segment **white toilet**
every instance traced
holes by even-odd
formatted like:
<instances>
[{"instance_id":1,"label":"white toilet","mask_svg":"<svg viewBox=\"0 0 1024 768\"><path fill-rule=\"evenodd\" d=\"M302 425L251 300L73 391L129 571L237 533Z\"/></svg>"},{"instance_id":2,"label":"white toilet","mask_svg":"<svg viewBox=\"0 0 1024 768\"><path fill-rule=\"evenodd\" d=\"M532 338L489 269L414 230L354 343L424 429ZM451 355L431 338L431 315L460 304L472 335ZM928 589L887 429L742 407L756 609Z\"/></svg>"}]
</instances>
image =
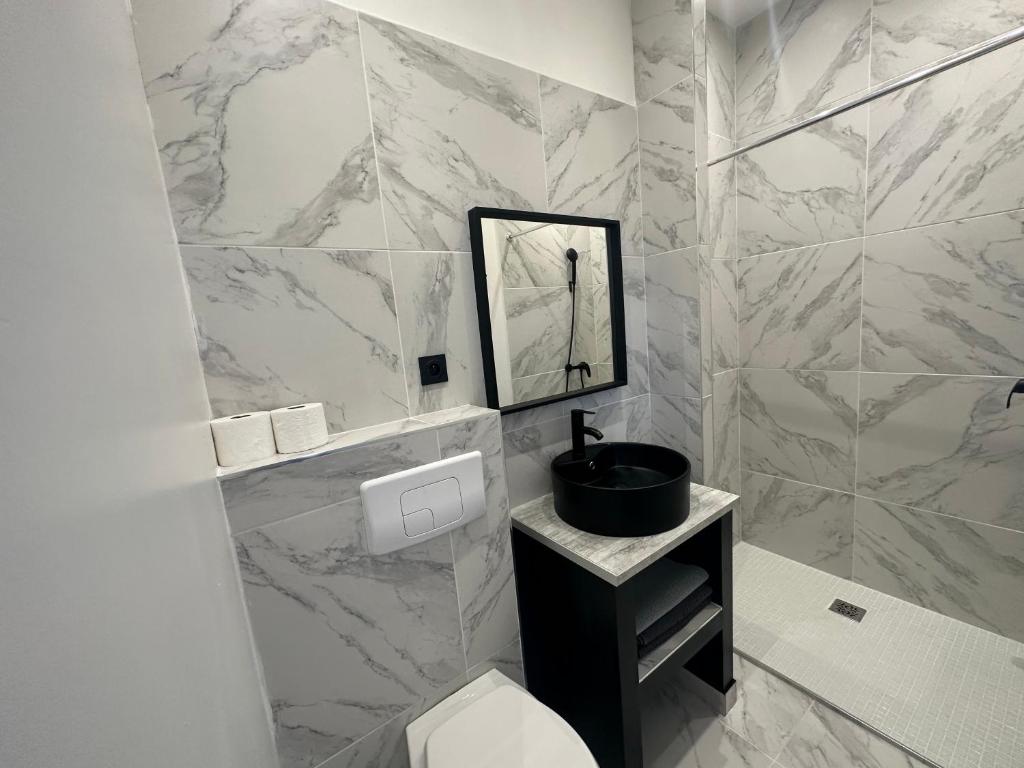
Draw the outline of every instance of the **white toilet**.
<instances>
[{"instance_id":1,"label":"white toilet","mask_svg":"<svg viewBox=\"0 0 1024 768\"><path fill-rule=\"evenodd\" d=\"M597 764L582 739L560 716L534 698L523 688L496 670L492 670L473 681L407 725L406 733L412 768L597 768Z\"/></svg>"}]
</instances>

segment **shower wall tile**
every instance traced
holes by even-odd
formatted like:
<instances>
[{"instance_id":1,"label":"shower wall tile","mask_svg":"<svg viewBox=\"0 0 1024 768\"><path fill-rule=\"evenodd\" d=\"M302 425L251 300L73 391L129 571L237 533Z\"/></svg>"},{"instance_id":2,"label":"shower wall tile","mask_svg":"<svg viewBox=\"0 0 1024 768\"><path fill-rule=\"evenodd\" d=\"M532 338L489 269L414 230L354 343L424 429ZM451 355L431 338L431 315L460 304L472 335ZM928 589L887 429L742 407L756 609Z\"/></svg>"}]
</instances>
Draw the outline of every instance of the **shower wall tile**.
<instances>
[{"instance_id":1,"label":"shower wall tile","mask_svg":"<svg viewBox=\"0 0 1024 768\"><path fill-rule=\"evenodd\" d=\"M469 240L466 210L483 205L524 210L545 209L543 154L535 73L363 14L360 21L390 247L416 250L469 251Z\"/></svg>"},{"instance_id":2,"label":"shower wall tile","mask_svg":"<svg viewBox=\"0 0 1024 768\"><path fill-rule=\"evenodd\" d=\"M200 351L214 417L311 401L323 402L329 430L338 431L395 420L409 415L393 288L386 251L329 251L306 249L220 248L193 246L180 249L190 286Z\"/></svg>"},{"instance_id":3,"label":"shower wall tile","mask_svg":"<svg viewBox=\"0 0 1024 768\"><path fill-rule=\"evenodd\" d=\"M747 256L862 236L863 231L865 188L864 176L868 113L865 108L858 108L748 152L737 158L738 228L738 256Z\"/></svg>"},{"instance_id":4,"label":"shower wall tile","mask_svg":"<svg viewBox=\"0 0 1024 768\"><path fill-rule=\"evenodd\" d=\"M655 95L693 74L693 22L691 16L691 0L635 0L631 5L636 96L638 103L643 103Z\"/></svg>"},{"instance_id":5,"label":"shower wall tile","mask_svg":"<svg viewBox=\"0 0 1024 768\"><path fill-rule=\"evenodd\" d=\"M736 39L736 30L728 25L710 12L707 16L707 76L708 98L708 131L721 138L732 139L735 134Z\"/></svg>"},{"instance_id":6,"label":"shower wall tile","mask_svg":"<svg viewBox=\"0 0 1024 768\"><path fill-rule=\"evenodd\" d=\"M430 431L420 431L354 446L350 449L262 469L220 480L231 531L237 533L359 496L359 487L364 481L438 460L436 436Z\"/></svg>"},{"instance_id":7,"label":"shower wall tile","mask_svg":"<svg viewBox=\"0 0 1024 768\"><path fill-rule=\"evenodd\" d=\"M472 259L469 253L435 253L391 252L391 258L406 379L412 414L428 413L466 404L486 404L477 316ZM449 382L425 386L420 383L418 357L442 353L446 355Z\"/></svg>"},{"instance_id":8,"label":"shower wall tile","mask_svg":"<svg viewBox=\"0 0 1024 768\"><path fill-rule=\"evenodd\" d=\"M745 472L743 476L742 513L744 541L843 578L852 578L853 562L854 495L755 473Z\"/></svg>"},{"instance_id":9,"label":"shower wall tile","mask_svg":"<svg viewBox=\"0 0 1024 768\"><path fill-rule=\"evenodd\" d=\"M1011 378L880 374L861 374L858 494L1024 532L1024 407L1006 408L1006 396L1017 379Z\"/></svg>"},{"instance_id":10,"label":"shower wall tile","mask_svg":"<svg viewBox=\"0 0 1024 768\"><path fill-rule=\"evenodd\" d=\"M426 698L432 697L466 674L451 545L448 535L384 556L368 554L364 540L361 503L358 499L254 530L237 537L236 544L254 636L261 655L277 729L277 745L283 768L314 766Z\"/></svg>"},{"instance_id":11,"label":"shower wall tile","mask_svg":"<svg viewBox=\"0 0 1024 768\"><path fill-rule=\"evenodd\" d=\"M691 477L694 482L702 483L706 481L703 457L704 428L702 402L700 398L679 397L651 394L652 429L651 438L652 443L679 451L691 461Z\"/></svg>"},{"instance_id":12,"label":"shower wall tile","mask_svg":"<svg viewBox=\"0 0 1024 768\"><path fill-rule=\"evenodd\" d=\"M318 0L257 0L245 4L213 3L190 0L172 5L153 0L135 0L132 4L138 50L178 238L183 243L371 248L386 246L355 12Z\"/></svg>"},{"instance_id":13,"label":"shower wall tile","mask_svg":"<svg viewBox=\"0 0 1024 768\"><path fill-rule=\"evenodd\" d=\"M868 55L871 13L871 0L845 0L838 2L823 0L784 0L740 27L736 32L736 138L747 136L759 130L812 110L863 89L868 85Z\"/></svg>"},{"instance_id":14,"label":"shower wall tile","mask_svg":"<svg viewBox=\"0 0 1024 768\"><path fill-rule=\"evenodd\" d=\"M1024 24L1024 6L1017 0L874 0L873 8L871 61L873 83L880 83L951 55L999 34Z\"/></svg>"},{"instance_id":15,"label":"shower wall tile","mask_svg":"<svg viewBox=\"0 0 1024 768\"><path fill-rule=\"evenodd\" d=\"M855 551L855 580L864 585L1013 639L1024 642L1024 534L858 497Z\"/></svg>"},{"instance_id":16,"label":"shower wall tile","mask_svg":"<svg viewBox=\"0 0 1024 768\"><path fill-rule=\"evenodd\" d=\"M643 186L643 233L645 254L650 255L688 247L697 244L696 195L696 136L694 122L694 78L688 78L638 107L638 114Z\"/></svg>"},{"instance_id":17,"label":"shower wall tile","mask_svg":"<svg viewBox=\"0 0 1024 768\"><path fill-rule=\"evenodd\" d=\"M926 768L926 764L910 755L889 741L821 703L815 701L801 718L790 734L788 741L776 764L781 768L820 768L824 766L847 766L887 768Z\"/></svg>"},{"instance_id":18,"label":"shower wall tile","mask_svg":"<svg viewBox=\"0 0 1024 768\"><path fill-rule=\"evenodd\" d=\"M551 492L550 461L570 448L570 434L568 416L560 416L554 419L504 433L504 453L510 503L513 508Z\"/></svg>"},{"instance_id":19,"label":"shower wall tile","mask_svg":"<svg viewBox=\"0 0 1024 768\"><path fill-rule=\"evenodd\" d=\"M740 370L732 370L715 375L712 380L713 458L713 469L709 476L705 478L711 486L739 495L741 485L740 466L740 421L741 417L740 404Z\"/></svg>"},{"instance_id":20,"label":"shower wall tile","mask_svg":"<svg viewBox=\"0 0 1024 768\"><path fill-rule=\"evenodd\" d=\"M510 289L505 291L505 303L512 378L518 378L563 369L568 355L571 311L571 294L565 286L560 288Z\"/></svg>"},{"instance_id":21,"label":"shower wall tile","mask_svg":"<svg viewBox=\"0 0 1024 768\"><path fill-rule=\"evenodd\" d=\"M707 232L703 234L702 241L712 245L712 257L717 259L736 258L737 254L736 234L737 230L736 158L732 158L706 168L706 174L708 189L708 199ZM734 142L709 134L709 155L711 159L718 157L734 149ZM705 174L698 172L698 177L703 179Z\"/></svg>"},{"instance_id":22,"label":"shower wall tile","mask_svg":"<svg viewBox=\"0 0 1024 768\"><path fill-rule=\"evenodd\" d=\"M857 372L778 371L750 369L743 371L741 380L742 450L744 469L852 493L854 482L854 460L857 419Z\"/></svg>"},{"instance_id":23,"label":"shower wall tile","mask_svg":"<svg viewBox=\"0 0 1024 768\"><path fill-rule=\"evenodd\" d=\"M502 448L500 414L492 413L481 418L441 428L437 433L442 458L454 457L472 451L480 451L484 458L486 515L451 533L455 562L455 575L461 609L467 664L471 666L481 663L501 652L518 637L518 619L510 533L509 503Z\"/></svg>"},{"instance_id":24,"label":"shower wall tile","mask_svg":"<svg viewBox=\"0 0 1024 768\"><path fill-rule=\"evenodd\" d=\"M1024 213L1013 212L871 237L866 240L863 349L865 369L880 371L996 375L1019 375L1024 369L1024 294L1019 287L1024 284Z\"/></svg>"},{"instance_id":25,"label":"shower wall tile","mask_svg":"<svg viewBox=\"0 0 1024 768\"><path fill-rule=\"evenodd\" d=\"M737 368L739 359L738 330L737 265L736 260L705 260L704 267L708 270L711 286L711 321L713 374Z\"/></svg>"},{"instance_id":26,"label":"shower wall tile","mask_svg":"<svg viewBox=\"0 0 1024 768\"><path fill-rule=\"evenodd\" d=\"M700 262L699 249L695 248L663 254L645 259L647 294L647 320L650 357L651 391L658 394L691 397L701 397L701 368Z\"/></svg>"},{"instance_id":27,"label":"shower wall tile","mask_svg":"<svg viewBox=\"0 0 1024 768\"><path fill-rule=\"evenodd\" d=\"M831 370L856 370L859 360L861 304L862 242L859 239L740 260L738 269L740 353L744 366L760 368L785 368Z\"/></svg>"},{"instance_id":28,"label":"shower wall tile","mask_svg":"<svg viewBox=\"0 0 1024 768\"><path fill-rule=\"evenodd\" d=\"M1024 46L1012 45L871 102L871 145L868 168L868 233L878 233L1024 207L1024 185L1019 184L1024 171L1024 95L1018 74L1024 69Z\"/></svg>"},{"instance_id":29,"label":"shower wall tile","mask_svg":"<svg viewBox=\"0 0 1024 768\"><path fill-rule=\"evenodd\" d=\"M637 123L636 107L542 76L540 88L547 176L548 209L556 213L617 219L621 224L621 244L623 256L643 256ZM495 151L505 151L497 143Z\"/></svg>"}]
</instances>

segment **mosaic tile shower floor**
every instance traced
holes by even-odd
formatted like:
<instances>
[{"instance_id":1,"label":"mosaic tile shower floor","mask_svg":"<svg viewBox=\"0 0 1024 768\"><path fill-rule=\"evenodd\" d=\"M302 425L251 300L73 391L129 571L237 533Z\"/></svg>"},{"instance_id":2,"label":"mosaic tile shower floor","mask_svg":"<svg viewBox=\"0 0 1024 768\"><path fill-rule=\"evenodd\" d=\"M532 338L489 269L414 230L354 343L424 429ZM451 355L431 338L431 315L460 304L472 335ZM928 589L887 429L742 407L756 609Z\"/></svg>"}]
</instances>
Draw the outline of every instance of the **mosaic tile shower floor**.
<instances>
[{"instance_id":1,"label":"mosaic tile shower floor","mask_svg":"<svg viewBox=\"0 0 1024 768\"><path fill-rule=\"evenodd\" d=\"M1019 768L1024 765L1024 644L938 614L742 542L735 548L735 646L736 650L944 768ZM867 615L859 624L827 610L836 597L867 609Z\"/></svg>"}]
</instances>

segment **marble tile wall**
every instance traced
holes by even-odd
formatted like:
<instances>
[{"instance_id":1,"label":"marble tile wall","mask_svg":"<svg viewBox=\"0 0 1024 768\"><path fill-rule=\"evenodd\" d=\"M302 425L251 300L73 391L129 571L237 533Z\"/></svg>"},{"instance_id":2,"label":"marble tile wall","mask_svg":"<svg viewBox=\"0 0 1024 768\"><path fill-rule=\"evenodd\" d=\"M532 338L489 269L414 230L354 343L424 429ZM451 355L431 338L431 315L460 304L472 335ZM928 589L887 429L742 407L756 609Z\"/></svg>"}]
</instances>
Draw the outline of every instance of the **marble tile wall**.
<instances>
[{"instance_id":1,"label":"marble tile wall","mask_svg":"<svg viewBox=\"0 0 1024 768\"><path fill-rule=\"evenodd\" d=\"M466 403L485 402L466 211L479 205L614 217L622 222L624 255L643 256L637 108L325 0L255 0L241 4L188 0L172 9L154 0L133 0L136 41L175 224L191 287L196 325L214 416L317 399L326 403L330 430L349 430ZM425 387L419 384L417 357L444 352L448 359L449 382ZM635 393L646 392L646 370ZM537 378L520 386L547 386ZM592 300L580 310L593 316ZM591 342L598 330L588 322Z\"/></svg>"},{"instance_id":2,"label":"marble tile wall","mask_svg":"<svg viewBox=\"0 0 1024 768\"><path fill-rule=\"evenodd\" d=\"M709 169L709 240L713 257L735 257L735 301L730 305L725 268L718 268L711 307L714 390L735 349L739 394L743 538L759 546L1010 637L1023 637L1017 595L1024 592L1024 406L1006 409L1006 394L1024 370L1024 314L1021 187L1024 92L1019 83L1024 44L1015 44ZM708 77L736 83L733 122L717 117L708 139L711 157L750 141L770 128L1024 23L1024 6L1014 0L973 0L963 3L910 0L787 0L736 30L718 30L708 17ZM733 71L713 54L735 45ZM738 347L721 329L732 329L731 307L738 322ZM719 223L736 217L735 245Z\"/></svg>"},{"instance_id":3,"label":"marble tile wall","mask_svg":"<svg viewBox=\"0 0 1024 768\"><path fill-rule=\"evenodd\" d=\"M188 284L214 416L311 400L324 401L331 432L344 432L328 455L223 478L222 486L268 689L283 767L405 765L403 726L433 701L492 666L522 677L508 523L509 508L548 490L547 460L568 442L568 407L587 406L609 438L648 440L651 426L637 108L325 0L253 0L238 2L132 0L136 42ZM433 412L485 401L466 210L481 205L615 218L622 222L629 386L501 421L494 412L437 420ZM358 487L361 481L472 449L485 453L488 516L457 532L383 558L365 551ZM594 345L609 332L594 322L594 302L607 295L605 272L586 263L593 288L585 296L580 343ZM444 352L450 382L420 386L417 357ZM595 375L610 376L610 360L595 361Z\"/></svg>"},{"instance_id":4,"label":"marble tile wall","mask_svg":"<svg viewBox=\"0 0 1024 768\"><path fill-rule=\"evenodd\" d=\"M518 654L518 626L510 541L509 514L500 417L496 411L461 408L395 423L390 432L341 450L262 470L225 477L222 481L255 639L265 671L282 768L297 766L378 764L361 762L382 753L394 752L394 766L405 764L403 728L412 717L489 666L515 666ZM384 556L371 556L366 549L359 486L361 480L474 450L484 454L486 516L446 535Z\"/></svg>"}]
</instances>

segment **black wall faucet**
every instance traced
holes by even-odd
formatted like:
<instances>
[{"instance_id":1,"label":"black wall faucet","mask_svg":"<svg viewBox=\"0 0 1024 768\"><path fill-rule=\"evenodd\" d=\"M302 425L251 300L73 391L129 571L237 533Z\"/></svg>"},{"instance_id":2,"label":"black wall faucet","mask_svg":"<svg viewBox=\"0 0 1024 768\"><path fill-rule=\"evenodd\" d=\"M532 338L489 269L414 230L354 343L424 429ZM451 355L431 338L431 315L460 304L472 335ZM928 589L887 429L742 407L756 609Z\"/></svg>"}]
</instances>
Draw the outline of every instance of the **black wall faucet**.
<instances>
[{"instance_id":1,"label":"black wall faucet","mask_svg":"<svg viewBox=\"0 0 1024 768\"><path fill-rule=\"evenodd\" d=\"M583 459L586 455L585 435L589 435L597 440L602 440L604 436L601 431L591 426L584 425L584 415L593 415L593 412L580 409L572 409L571 417L572 459Z\"/></svg>"},{"instance_id":2,"label":"black wall faucet","mask_svg":"<svg viewBox=\"0 0 1024 768\"><path fill-rule=\"evenodd\" d=\"M1020 394L1024 395L1024 379L1019 379L1011 390L1007 398L1006 406L1008 409L1011 405L1012 398L1014 394Z\"/></svg>"}]
</instances>

